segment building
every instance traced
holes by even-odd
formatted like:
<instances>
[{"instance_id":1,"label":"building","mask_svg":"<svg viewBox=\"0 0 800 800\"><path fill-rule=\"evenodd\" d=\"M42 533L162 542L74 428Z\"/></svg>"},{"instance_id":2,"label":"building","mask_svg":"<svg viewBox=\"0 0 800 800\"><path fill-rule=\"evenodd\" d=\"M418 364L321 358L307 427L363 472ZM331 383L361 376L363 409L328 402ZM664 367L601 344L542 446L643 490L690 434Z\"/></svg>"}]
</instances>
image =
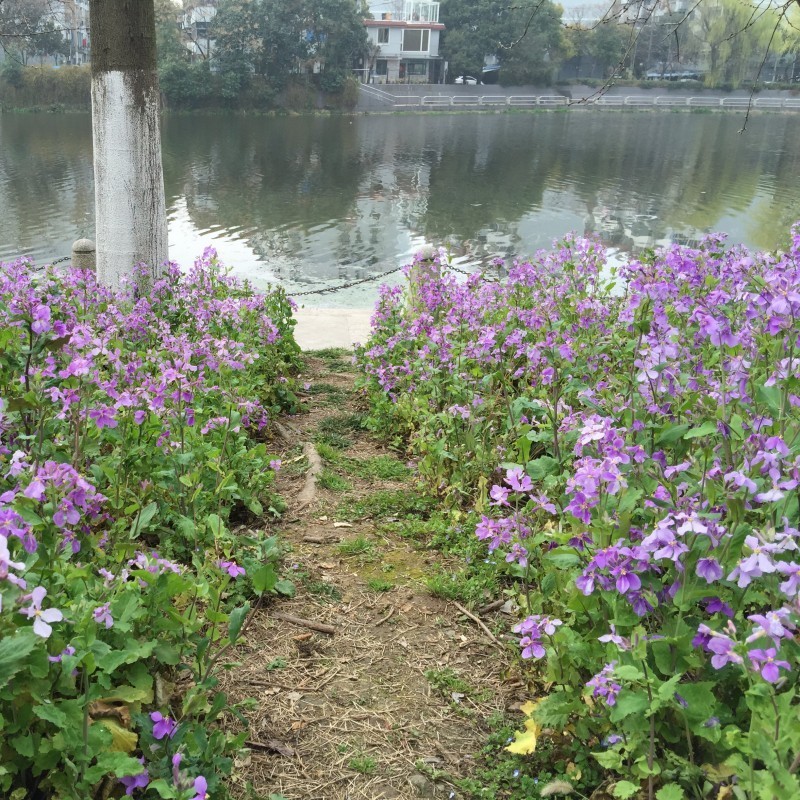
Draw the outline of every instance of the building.
<instances>
[{"instance_id":1,"label":"building","mask_svg":"<svg viewBox=\"0 0 800 800\"><path fill-rule=\"evenodd\" d=\"M88 63L90 51L89 34L89 0L63 0L58 4L54 4L51 11L55 28L62 30L69 52L64 54L66 63L76 65Z\"/></svg>"},{"instance_id":2,"label":"building","mask_svg":"<svg viewBox=\"0 0 800 800\"><path fill-rule=\"evenodd\" d=\"M370 58L367 78L375 83L439 83L444 81L444 71L439 49L440 32L446 27L439 22L439 3L419 0L370 0L369 9L372 18L364 21L370 42Z\"/></svg>"},{"instance_id":3,"label":"building","mask_svg":"<svg viewBox=\"0 0 800 800\"><path fill-rule=\"evenodd\" d=\"M190 54L191 60L209 60L214 52L215 41L211 32L211 24L217 12L216 2L201 2L186 5L180 23L184 42Z\"/></svg>"}]
</instances>

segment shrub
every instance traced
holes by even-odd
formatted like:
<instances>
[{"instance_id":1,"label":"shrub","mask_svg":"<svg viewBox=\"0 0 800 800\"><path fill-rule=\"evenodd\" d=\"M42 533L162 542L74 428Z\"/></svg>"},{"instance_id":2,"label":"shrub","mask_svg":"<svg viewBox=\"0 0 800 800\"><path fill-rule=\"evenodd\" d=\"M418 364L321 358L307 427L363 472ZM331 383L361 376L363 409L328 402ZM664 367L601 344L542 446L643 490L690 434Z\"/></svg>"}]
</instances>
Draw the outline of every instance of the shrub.
<instances>
[{"instance_id":1,"label":"shrub","mask_svg":"<svg viewBox=\"0 0 800 800\"><path fill-rule=\"evenodd\" d=\"M615 778L614 796L633 797L643 783L660 798L715 796L721 783L738 798L792 798L798 795L797 660L800 449L800 340L800 228L794 229L791 248L778 256L724 247L722 237L708 237L698 249L672 247L624 266L617 277L607 268L603 248L591 240L571 238L530 262L514 263L504 283L491 283L473 275L461 284L438 258L431 267L412 266L410 291L385 288L373 321L373 337L359 356L377 430L402 434L432 492L456 504L472 504L482 515L475 532L491 549L503 552L521 577L521 658L541 665L530 678L549 688L534 708L532 725L569 733L572 748L587 751Z\"/></svg>"},{"instance_id":2,"label":"shrub","mask_svg":"<svg viewBox=\"0 0 800 800\"><path fill-rule=\"evenodd\" d=\"M118 793L117 780L141 796L184 799L208 790L214 797L226 794L222 782L247 734L229 735L216 725L222 711L240 715L217 689L216 672L248 623L251 597L291 588L277 579L277 541L259 535L233 536L230 515L274 513L279 505L271 490L274 473L260 433L275 410L294 404L293 379L297 357L288 302L280 291L262 297L226 278L210 251L184 276L173 265L161 281L118 295L98 287L92 273L77 271L36 273L28 260L0 265L0 793L5 797L84 799Z\"/></svg>"}]
</instances>

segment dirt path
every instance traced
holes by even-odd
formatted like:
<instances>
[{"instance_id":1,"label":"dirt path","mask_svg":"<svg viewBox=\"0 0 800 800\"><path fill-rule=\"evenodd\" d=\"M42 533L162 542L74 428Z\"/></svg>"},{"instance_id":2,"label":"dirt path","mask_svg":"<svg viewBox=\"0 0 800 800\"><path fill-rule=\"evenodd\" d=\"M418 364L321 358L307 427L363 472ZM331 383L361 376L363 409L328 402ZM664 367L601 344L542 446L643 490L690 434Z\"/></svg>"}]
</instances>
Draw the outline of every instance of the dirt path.
<instances>
[{"instance_id":1,"label":"dirt path","mask_svg":"<svg viewBox=\"0 0 800 800\"><path fill-rule=\"evenodd\" d=\"M346 359L332 355L306 358L310 413L291 419L295 444L286 444L278 489L290 505L275 531L292 550L286 557L298 590L294 599L274 602L258 614L236 656L241 665L224 675L224 688L233 699L256 698L256 706L249 714L252 752L240 767L233 792L242 799L282 795L291 800L371 800L420 797L465 798L458 781L470 775L487 734L486 719L509 706L515 686L507 680L509 655L453 604L432 596L424 583L442 557L400 536L392 514L414 514L414 476L359 426L361 418L353 389L354 375ZM314 440L325 465L314 502L295 512L292 501L302 490L306 465L299 444ZM275 616L288 614L334 627L333 635L310 630ZM507 627L510 617L484 616L488 628ZM425 526L425 512L418 512L414 524Z\"/></svg>"}]
</instances>

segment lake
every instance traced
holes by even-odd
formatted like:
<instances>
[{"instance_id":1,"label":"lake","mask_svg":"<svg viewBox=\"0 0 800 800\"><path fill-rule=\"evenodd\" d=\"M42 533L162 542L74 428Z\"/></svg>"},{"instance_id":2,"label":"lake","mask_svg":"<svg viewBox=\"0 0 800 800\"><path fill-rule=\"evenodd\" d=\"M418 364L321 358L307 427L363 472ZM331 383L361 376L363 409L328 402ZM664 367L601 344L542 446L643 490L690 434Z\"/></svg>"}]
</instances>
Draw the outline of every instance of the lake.
<instances>
[{"instance_id":1,"label":"lake","mask_svg":"<svg viewBox=\"0 0 800 800\"><path fill-rule=\"evenodd\" d=\"M376 115L353 117L166 116L163 121L163 156L172 258L186 265L211 244L233 271L261 285L277 280L294 293L392 271L425 244L449 247L457 263L470 267L533 253L569 231L593 231L623 254L673 241L692 242L706 232L723 230L731 241L769 250L786 244L790 226L800 215L800 115L755 114L741 135L742 114L578 110L562 113ZM94 234L90 119L88 115L0 114L0 260L28 254L41 264L68 254L73 239ZM310 299L308 304L366 306L375 298L375 283Z\"/></svg>"}]
</instances>

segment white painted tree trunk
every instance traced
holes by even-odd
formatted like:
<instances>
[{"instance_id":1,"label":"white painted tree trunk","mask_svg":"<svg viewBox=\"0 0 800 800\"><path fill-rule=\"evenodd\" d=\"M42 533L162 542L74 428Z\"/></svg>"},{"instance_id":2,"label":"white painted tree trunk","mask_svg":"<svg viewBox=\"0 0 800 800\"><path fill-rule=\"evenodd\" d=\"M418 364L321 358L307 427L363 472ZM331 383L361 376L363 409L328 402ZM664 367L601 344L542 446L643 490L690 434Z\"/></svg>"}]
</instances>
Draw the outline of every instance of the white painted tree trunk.
<instances>
[{"instance_id":1,"label":"white painted tree trunk","mask_svg":"<svg viewBox=\"0 0 800 800\"><path fill-rule=\"evenodd\" d=\"M159 113L160 100L156 67L154 0L90 0L90 17L92 48L92 121L94 152L97 274L101 284L117 289L132 275L137 264L144 263L153 278L159 275L167 258L167 227L160 142Z\"/></svg>"},{"instance_id":2,"label":"white painted tree trunk","mask_svg":"<svg viewBox=\"0 0 800 800\"><path fill-rule=\"evenodd\" d=\"M159 97L145 98L144 110L135 94L140 84L129 71L111 71L94 75L92 82L92 120L95 174L97 273L101 284L116 288L131 275L135 263L147 263L151 275L157 275L167 256L167 223L164 197L159 125Z\"/></svg>"}]
</instances>

